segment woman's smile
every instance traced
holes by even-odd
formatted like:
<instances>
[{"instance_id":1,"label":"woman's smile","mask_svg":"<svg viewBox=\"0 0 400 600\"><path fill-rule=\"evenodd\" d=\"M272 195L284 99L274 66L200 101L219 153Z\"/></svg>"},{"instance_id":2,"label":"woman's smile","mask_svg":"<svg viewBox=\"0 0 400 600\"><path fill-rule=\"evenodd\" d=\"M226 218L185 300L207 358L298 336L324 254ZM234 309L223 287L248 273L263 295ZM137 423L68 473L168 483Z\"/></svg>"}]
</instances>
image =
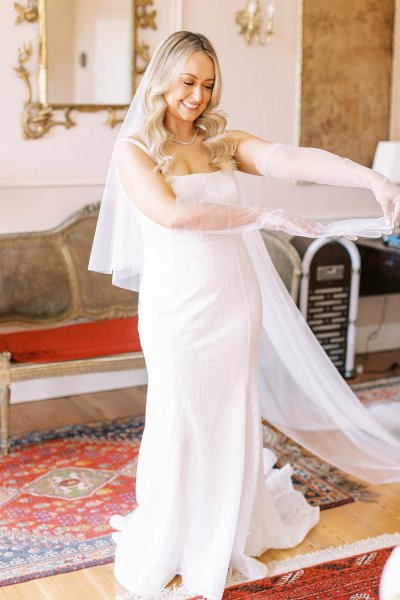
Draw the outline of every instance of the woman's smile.
<instances>
[{"instance_id":1,"label":"woman's smile","mask_svg":"<svg viewBox=\"0 0 400 600\"><path fill-rule=\"evenodd\" d=\"M181 102L186 109L193 111L197 111L200 105L200 103L193 103L186 100L181 100Z\"/></svg>"}]
</instances>

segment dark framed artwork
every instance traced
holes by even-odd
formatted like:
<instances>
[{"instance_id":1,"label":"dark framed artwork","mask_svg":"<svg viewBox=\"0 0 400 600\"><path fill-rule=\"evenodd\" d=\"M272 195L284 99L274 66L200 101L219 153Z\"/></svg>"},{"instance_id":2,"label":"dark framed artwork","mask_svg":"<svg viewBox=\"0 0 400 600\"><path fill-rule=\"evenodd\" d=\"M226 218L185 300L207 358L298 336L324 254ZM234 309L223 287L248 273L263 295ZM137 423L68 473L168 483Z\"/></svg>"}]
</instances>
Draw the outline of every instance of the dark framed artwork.
<instances>
[{"instance_id":1,"label":"dark framed artwork","mask_svg":"<svg viewBox=\"0 0 400 600\"><path fill-rule=\"evenodd\" d=\"M300 145L318 147L352 159L371 167L378 140L389 140L395 0L303 0L303 25L300 130Z\"/></svg>"}]
</instances>

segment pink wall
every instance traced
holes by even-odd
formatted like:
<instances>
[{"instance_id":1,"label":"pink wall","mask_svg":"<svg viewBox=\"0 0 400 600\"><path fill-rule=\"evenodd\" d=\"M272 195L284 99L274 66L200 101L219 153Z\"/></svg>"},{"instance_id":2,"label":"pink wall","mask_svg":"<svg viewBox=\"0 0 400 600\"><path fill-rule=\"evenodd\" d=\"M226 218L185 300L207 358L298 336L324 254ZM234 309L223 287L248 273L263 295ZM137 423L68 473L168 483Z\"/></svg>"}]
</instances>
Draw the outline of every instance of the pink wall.
<instances>
[{"instance_id":1,"label":"pink wall","mask_svg":"<svg viewBox=\"0 0 400 600\"><path fill-rule=\"evenodd\" d=\"M54 225L80 206L100 198L110 153L117 132L104 125L105 113L74 114L78 126L68 131L56 126L44 139L26 141L21 139L20 116L25 93L22 83L11 68L17 64L17 48L37 35L36 26L30 24L14 25L15 13L12 1L2 4L3 13L0 22L0 33L2 41L2 67L0 75L2 94L0 157L0 204L1 214L0 231L16 231L24 229L40 229ZM218 0L218 5L213 2L214 16L217 5L218 17L211 18L205 2L185 1L183 5L182 28L204 32L214 42L220 57L224 77L225 91L223 105L229 115L231 127L245 129L267 139L295 143L297 114L296 101L296 70L298 62L298 1L276 2L276 33L269 46L247 45L238 34L233 15L244 4L244 0ZM259 178L246 178L245 186L252 202L268 194L271 206L282 205L305 215L317 218L378 214L379 209L369 193L362 190L345 190L315 185L299 186L289 182L269 182ZM179 3L175 0L164 2L156 1L159 28L156 32L146 31L143 35L154 45L173 29L172 15ZM36 54L28 64L32 70L36 64ZM175 22L179 25L179 9Z\"/></svg>"}]
</instances>

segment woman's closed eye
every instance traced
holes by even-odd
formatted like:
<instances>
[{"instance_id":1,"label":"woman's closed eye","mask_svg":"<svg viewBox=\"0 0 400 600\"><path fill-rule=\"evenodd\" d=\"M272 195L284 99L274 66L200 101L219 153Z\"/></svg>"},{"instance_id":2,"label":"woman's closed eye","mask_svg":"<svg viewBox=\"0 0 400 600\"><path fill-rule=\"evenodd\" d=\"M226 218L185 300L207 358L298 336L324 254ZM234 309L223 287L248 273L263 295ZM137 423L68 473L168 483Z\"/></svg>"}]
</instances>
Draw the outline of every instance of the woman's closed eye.
<instances>
[{"instance_id":1,"label":"woman's closed eye","mask_svg":"<svg viewBox=\"0 0 400 600\"><path fill-rule=\"evenodd\" d=\"M194 84L193 82L187 81L183 81L184 85L189 86L193 86ZM213 85L204 85L205 88L211 90L213 89Z\"/></svg>"}]
</instances>

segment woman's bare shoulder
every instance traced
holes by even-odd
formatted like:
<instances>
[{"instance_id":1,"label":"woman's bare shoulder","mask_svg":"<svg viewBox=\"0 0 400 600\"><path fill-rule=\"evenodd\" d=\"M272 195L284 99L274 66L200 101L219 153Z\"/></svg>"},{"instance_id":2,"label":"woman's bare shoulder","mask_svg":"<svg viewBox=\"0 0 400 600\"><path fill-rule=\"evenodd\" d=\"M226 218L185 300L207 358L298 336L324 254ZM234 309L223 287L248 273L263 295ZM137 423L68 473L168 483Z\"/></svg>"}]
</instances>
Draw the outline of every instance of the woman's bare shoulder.
<instances>
[{"instance_id":1,"label":"woman's bare shoulder","mask_svg":"<svg viewBox=\"0 0 400 600\"><path fill-rule=\"evenodd\" d=\"M118 140L117 145L121 145L126 147L129 146L138 148L144 153L149 156L150 156L150 152L148 148L144 142L140 139L132 136L127 136Z\"/></svg>"},{"instance_id":2,"label":"woman's bare shoulder","mask_svg":"<svg viewBox=\"0 0 400 600\"><path fill-rule=\"evenodd\" d=\"M139 167L150 167L154 168L154 163L151 158L147 147L138 139L130 137L125 137L118 141L116 148L116 153L115 157L118 168L128 162L132 165L136 165Z\"/></svg>"}]
</instances>

